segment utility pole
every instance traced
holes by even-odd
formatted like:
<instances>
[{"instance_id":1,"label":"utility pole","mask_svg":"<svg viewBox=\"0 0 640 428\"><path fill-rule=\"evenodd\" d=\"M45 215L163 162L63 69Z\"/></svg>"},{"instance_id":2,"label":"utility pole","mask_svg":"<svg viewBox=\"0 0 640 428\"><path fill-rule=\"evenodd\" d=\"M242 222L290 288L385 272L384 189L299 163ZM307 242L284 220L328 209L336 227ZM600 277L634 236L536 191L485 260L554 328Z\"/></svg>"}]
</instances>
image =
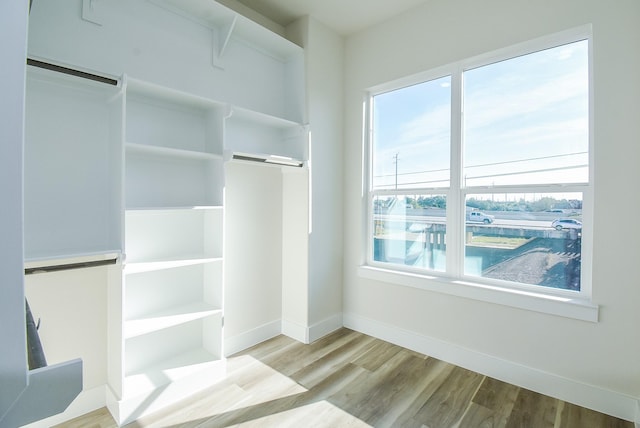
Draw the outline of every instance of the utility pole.
<instances>
[{"instance_id":1,"label":"utility pole","mask_svg":"<svg viewBox=\"0 0 640 428\"><path fill-rule=\"evenodd\" d=\"M398 160L399 152L398 152L394 155L395 171L395 190L399 189L398 188Z\"/></svg>"}]
</instances>

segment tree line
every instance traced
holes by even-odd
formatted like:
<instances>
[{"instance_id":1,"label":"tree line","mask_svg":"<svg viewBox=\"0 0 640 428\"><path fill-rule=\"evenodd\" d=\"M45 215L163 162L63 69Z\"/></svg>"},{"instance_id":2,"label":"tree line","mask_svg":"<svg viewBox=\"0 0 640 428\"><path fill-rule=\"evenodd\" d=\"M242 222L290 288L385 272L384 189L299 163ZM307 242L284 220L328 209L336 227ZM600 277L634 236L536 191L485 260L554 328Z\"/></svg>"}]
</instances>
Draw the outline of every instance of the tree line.
<instances>
[{"instance_id":1,"label":"tree line","mask_svg":"<svg viewBox=\"0 0 640 428\"><path fill-rule=\"evenodd\" d=\"M543 197L533 201L529 201L522 198L517 201L499 201L484 199L469 198L466 203L467 207L473 208L484 211L511 211L542 212L556 209L567 210L582 210L582 201L571 199L558 199L550 197ZM441 195L425 196L414 197L406 196L405 200L407 207L416 208L446 208L446 197Z\"/></svg>"}]
</instances>

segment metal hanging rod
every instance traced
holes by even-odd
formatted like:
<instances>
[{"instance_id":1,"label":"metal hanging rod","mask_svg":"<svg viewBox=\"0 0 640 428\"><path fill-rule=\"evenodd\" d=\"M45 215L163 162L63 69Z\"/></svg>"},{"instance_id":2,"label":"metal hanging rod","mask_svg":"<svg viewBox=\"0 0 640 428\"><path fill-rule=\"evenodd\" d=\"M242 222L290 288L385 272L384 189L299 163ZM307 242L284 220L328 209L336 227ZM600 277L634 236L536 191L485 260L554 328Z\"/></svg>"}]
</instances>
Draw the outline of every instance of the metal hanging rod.
<instances>
[{"instance_id":1,"label":"metal hanging rod","mask_svg":"<svg viewBox=\"0 0 640 428\"><path fill-rule=\"evenodd\" d=\"M300 160L289 157L280 156L276 155L261 155L257 154L237 153L231 153L231 159L236 160L250 161L255 162L279 165L283 166L302 167L304 166L304 162Z\"/></svg>"},{"instance_id":2,"label":"metal hanging rod","mask_svg":"<svg viewBox=\"0 0 640 428\"><path fill-rule=\"evenodd\" d=\"M117 86L118 84L118 80L111 78L90 73L66 67L61 66L38 60L27 58L27 65L41 68L61 73L83 78L94 81L110 85Z\"/></svg>"},{"instance_id":3,"label":"metal hanging rod","mask_svg":"<svg viewBox=\"0 0 640 428\"><path fill-rule=\"evenodd\" d=\"M25 268L24 272L26 276L27 275L41 273L55 272L60 271L93 267L103 266L116 264L117 258L110 259L91 261L74 263L70 263L37 267L31 268Z\"/></svg>"}]
</instances>

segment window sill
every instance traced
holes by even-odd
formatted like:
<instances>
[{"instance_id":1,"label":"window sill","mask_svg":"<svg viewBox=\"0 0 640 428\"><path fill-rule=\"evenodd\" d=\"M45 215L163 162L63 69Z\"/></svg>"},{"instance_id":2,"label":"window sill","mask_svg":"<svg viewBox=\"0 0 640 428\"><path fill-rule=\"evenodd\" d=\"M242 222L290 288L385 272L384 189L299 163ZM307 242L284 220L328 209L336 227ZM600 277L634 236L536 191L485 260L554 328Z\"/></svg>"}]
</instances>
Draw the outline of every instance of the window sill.
<instances>
[{"instance_id":1,"label":"window sill","mask_svg":"<svg viewBox=\"0 0 640 428\"><path fill-rule=\"evenodd\" d=\"M429 291L447 294L470 299L523 309L542 313L591 322L598 322L599 308L588 300L561 296L556 296L532 291L512 289L483 284L437 277L368 266L360 266L358 272L360 277L392 284L417 288Z\"/></svg>"}]
</instances>

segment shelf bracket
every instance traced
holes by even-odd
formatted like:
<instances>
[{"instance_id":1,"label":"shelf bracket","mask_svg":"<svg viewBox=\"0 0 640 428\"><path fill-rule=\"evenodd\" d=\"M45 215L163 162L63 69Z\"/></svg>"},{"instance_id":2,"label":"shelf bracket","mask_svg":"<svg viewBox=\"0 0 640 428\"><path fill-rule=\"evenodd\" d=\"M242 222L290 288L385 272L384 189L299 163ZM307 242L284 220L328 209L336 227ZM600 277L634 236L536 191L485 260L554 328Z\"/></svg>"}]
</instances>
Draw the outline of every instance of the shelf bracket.
<instances>
[{"instance_id":1,"label":"shelf bracket","mask_svg":"<svg viewBox=\"0 0 640 428\"><path fill-rule=\"evenodd\" d=\"M90 22L101 26L102 24L101 20L99 17L95 7L99 0L83 0L82 5L82 19L88 22Z\"/></svg>"},{"instance_id":2,"label":"shelf bracket","mask_svg":"<svg viewBox=\"0 0 640 428\"><path fill-rule=\"evenodd\" d=\"M222 59L229 42L237 21L237 15L234 15L232 19L225 25L212 29L212 36L213 37L212 44L212 63L214 67L223 69L222 63Z\"/></svg>"},{"instance_id":3,"label":"shelf bracket","mask_svg":"<svg viewBox=\"0 0 640 428\"><path fill-rule=\"evenodd\" d=\"M232 117L234 112L233 106L229 104L227 104L225 105L224 114L224 119L228 119Z\"/></svg>"}]
</instances>

